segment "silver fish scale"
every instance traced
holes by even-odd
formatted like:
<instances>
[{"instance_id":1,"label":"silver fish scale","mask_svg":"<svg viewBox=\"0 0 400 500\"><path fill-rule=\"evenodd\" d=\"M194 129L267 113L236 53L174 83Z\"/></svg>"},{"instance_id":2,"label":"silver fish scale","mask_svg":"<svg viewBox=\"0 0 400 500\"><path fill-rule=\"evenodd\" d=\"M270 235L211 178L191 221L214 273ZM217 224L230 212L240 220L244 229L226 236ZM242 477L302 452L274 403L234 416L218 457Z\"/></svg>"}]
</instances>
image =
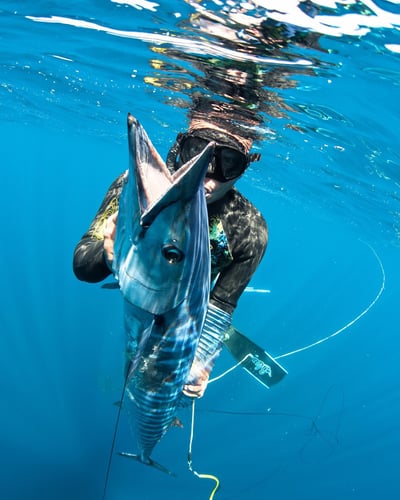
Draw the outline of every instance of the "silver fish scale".
<instances>
[{"instance_id":1,"label":"silver fish scale","mask_svg":"<svg viewBox=\"0 0 400 500\"><path fill-rule=\"evenodd\" d=\"M184 307L172 312L168 316L174 316L173 328L153 327L150 334L138 348L138 352L128 384L128 388L130 399L133 404L129 408L141 456L146 461L150 456L153 449L167 431L174 419L184 383L186 381L198 341L198 332L201 326L195 318L201 317L202 310L196 312L192 310L192 315L187 315L188 309ZM193 304L198 304L199 299L203 300L204 291L198 286L194 294ZM170 321L166 317L166 325Z\"/></svg>"},{"instance_id":2,"label":"silver fish scale","mask_svg":"<svg viewBox=\"0 0 400 500\"><path fill-rule=\"evenodd\" d=\"M137 120L131 116L127 119L130 153L130 169L120 200L113 270L118 280L125 304L125 329L127 337L127 354L133 361L127 380L127 396L124 406L128 411L137 439L139 460L147 464L154 464L150 456L154 448L167 431L174 419L195 353L208 305L210 280L210 262L208 217L203 184L204 176L213 153L213 144L209 145L200 155L184 165L172 176L156 152L147 135Z\"/></svg>"}]
</instances>

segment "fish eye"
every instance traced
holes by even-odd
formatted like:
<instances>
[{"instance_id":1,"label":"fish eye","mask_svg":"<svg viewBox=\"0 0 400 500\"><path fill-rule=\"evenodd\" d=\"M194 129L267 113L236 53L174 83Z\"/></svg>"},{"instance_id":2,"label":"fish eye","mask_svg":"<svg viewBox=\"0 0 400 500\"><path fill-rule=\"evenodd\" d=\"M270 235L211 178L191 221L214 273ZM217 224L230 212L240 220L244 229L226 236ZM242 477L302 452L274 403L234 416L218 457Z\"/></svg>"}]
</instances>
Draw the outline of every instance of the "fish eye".
<instances>
[{"instance_id":1,"label":"fish eye","mask_svg":"<svg viewBox=\"0 0 400 500\"><path fill-rule=\"evenodd\" d=\"M178 248L175 246L171 244L167 244L163 246L162 250L162 254L165 259L171 264L176 264L183 260L184 256L183 252Z\"/></svg>"}]
</instances>

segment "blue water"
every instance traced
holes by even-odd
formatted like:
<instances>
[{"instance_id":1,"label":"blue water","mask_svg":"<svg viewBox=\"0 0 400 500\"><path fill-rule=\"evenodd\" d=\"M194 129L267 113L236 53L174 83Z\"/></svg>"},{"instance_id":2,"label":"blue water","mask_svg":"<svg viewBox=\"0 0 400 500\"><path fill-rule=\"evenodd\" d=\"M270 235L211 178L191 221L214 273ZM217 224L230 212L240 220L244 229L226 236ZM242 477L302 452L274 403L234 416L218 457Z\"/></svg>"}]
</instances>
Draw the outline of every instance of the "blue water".
<instances>
[{"instance_id":1,"label":"blue water","mask_svg":"<svg viewBox=\"0 0 400 500\"><path fill-rule=\"evenodd\" d=\"M243 42L241 51L223 52L233 46L230 38L208 34L198 28L194 14L200 5L217 16L217 24L240 32L236 15L271 16L297 14L295 2L278 2L279 8L268 12L257 2L94 2L1 1L0 61L2 284L0 323L1 412L0 497L6 500L101 499L122 382L123 331L120 293L76 281L71 271L73 247L87 227L109 184L127 166L126 113L135 113L164 157L176 134L187 126L186 106L193 92L202 91L198 58L211 56L234 67L254 55L263 75L275 67L286 84L263 86L274 98L272 107L263 109L259 130L264 139L256 145L264 159L251 167L237 187L262 211L269 224L270 243L263 261L250 284L255 290L244 293L234 316L234 324L280 360L290 374L279 384L268 391L238 368L210 386L205 397L197 406L192 461L196 471L217 475L222 485L215 499L367 500L378 497L387 500L400 498L397 479L400 454L400 386L398 373L400 270L400 157L399 153L400 11L398 2L328 2L320 2L319 15L329 16L308 28L318 36L319 48L289 44L279 58L254 40ZM214 482L196 478L186 467L191 415L181 414L185 429L173 428L154 451L154 458L175 472L177 479L115 455L111 466L107 499L208 500ZM115 450L135 451L126 417L122 414ZM225 351L215 369L215 376L233 366L234 362ZM289 60L301 61L294 69L286 65Z\"/></svg>"}]
</instances>

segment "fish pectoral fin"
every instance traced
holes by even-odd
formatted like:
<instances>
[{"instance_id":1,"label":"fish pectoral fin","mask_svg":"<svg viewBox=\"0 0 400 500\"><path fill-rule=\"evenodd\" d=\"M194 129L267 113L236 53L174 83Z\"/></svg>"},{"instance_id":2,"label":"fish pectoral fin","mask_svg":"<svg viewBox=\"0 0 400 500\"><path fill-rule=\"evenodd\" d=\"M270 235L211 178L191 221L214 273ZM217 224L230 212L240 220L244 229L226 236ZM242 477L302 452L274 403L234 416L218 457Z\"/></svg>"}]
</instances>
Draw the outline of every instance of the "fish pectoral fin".
<instances>
[{"instance_id":1,"label":"fish pectoral fin","mask_svg":"<svg viewBox=\"0 0 400 500\"><path fill-rule=\"evenodd\" d=\"M172 422L171 421L170 427L173 427L184 428L184 426L181 420L177 417L176 416Z\"/></svg>"},{"instance_id":2,"label":"fish pectoral fin","mask_svg":"<svg viewBox=\"0 0 400 500\"><path fill-rule=\"evenodd\" d=\"M148 457L148 461L144 461L140 455L126 452L119 452L118 454L125 457L130 458L144 464L155 468L171 476L176 477L176 474L175 474L171 471L162 465Z\"/></svg>"},{"instance_id":3,"label":"fish pectoral fin","mask_svg":"<svg viewBox=\"0 0 400 500\"><path fill-rule=\"evenodd\" d=\"M101 285L101 288L104 289L112 290L116 289L120 289L120 287L118 283L114 282L108 282L110 283L105 283Z\"/></svg>"}]
</instances>

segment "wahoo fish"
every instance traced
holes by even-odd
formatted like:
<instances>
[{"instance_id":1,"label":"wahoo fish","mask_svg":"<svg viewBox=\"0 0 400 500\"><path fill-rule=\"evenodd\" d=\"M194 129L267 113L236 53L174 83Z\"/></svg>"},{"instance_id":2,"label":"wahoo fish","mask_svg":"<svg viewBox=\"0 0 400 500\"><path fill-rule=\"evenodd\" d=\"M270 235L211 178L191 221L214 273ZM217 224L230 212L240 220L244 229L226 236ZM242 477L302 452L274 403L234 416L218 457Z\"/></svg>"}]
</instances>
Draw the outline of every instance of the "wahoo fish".
<instances>
[{"instance_id":1,"label":"wahoo fish","mask_svg":"<svg viewBox=\"0 0 400 500\"><path fill-rule=\"evenodd\" d=\"M137 453L120 453L169 473L169 471L151 459L152 451L174 421L184 385L188 376L204 321L208 305L210 281L210 258L207 209L203 185L204 177L213 154L214 144L210 143L200 154L171 174L138 121L128 114L129 165L120 199L114 251L113 270L122 294L128 359L124 405L132 424L137 441Z\"/></svg>"}]
</instances>

